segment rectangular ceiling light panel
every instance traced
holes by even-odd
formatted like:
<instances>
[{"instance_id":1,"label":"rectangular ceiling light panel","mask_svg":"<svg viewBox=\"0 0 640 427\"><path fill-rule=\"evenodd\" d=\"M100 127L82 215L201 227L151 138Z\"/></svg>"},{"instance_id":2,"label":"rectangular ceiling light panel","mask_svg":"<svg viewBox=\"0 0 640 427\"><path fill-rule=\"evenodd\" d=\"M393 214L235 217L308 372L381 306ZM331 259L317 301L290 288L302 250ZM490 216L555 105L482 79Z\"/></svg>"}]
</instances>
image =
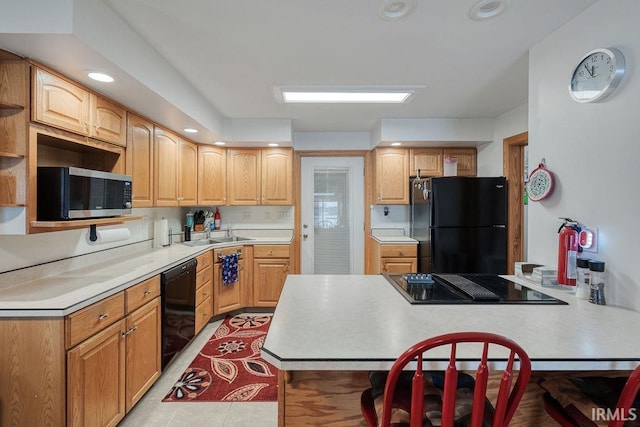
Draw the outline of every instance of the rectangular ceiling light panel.
<instances>
[{"instance_id":1,"label":"rectangular ceiling light panel","mask_svg":"<svg viewBox=\"0 0 640 427\"><path fill-rule=\"evenodd\" d=\"M352 89L346 88L337 88L334 90L327 88L320 89L302 88L289 88L281 87L275 89L276 97L279 102L290 103L406 103L418 88L378 88L370 89L356 88Z\"/></svg>"}]
</instances>

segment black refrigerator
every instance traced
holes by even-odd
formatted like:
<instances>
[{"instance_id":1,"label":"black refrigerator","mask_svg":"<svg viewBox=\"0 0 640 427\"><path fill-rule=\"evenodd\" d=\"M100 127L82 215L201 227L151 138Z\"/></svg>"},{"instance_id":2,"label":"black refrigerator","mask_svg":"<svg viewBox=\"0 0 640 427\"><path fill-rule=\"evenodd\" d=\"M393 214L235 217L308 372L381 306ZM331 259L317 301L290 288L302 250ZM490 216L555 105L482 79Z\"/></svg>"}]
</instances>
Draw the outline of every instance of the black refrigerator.
<instances>
[{"instance_id":1,"label":"black refrigerator","mask_svg":"<svg viewBox=\"0 0 640 427\"><path fill-rule=\"evenodd\" d=\"M506 274L507 238L507 185L505 177L461 177L414 178L410 179L411 209L410 236L418 241L418 271L424 273L458 273Z\"/></svg>"}]
</instances>

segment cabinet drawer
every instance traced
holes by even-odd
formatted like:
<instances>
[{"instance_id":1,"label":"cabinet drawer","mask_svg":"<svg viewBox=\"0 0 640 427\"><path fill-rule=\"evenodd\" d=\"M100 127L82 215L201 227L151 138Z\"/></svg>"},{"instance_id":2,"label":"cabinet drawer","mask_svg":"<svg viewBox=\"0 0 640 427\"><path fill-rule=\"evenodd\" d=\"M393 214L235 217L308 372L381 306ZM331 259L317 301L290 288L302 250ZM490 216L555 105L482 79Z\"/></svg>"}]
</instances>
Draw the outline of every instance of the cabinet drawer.
<instances>
[{"instance_id":1,"label":"cabinet drawer","mask_svg":"<svg viewBox=\"0 0 640 427\"><path fill-rule=\"evenodd\" d=\"M210 265L209 267L196 273L196 288L200 288L212 280L212 268Z\"/></svg>"},{"instance_id":2,"label":"cabinet drawer","mask_svg":"<svg viewBox=\"0 0 640 427\"><path fill-rule=\"evenodd\" d=\"M405 245L393 244L395 245L381 245L380 250L380 257L412 257L417 256L417 245L413 244Z\"/></svg>"},{"instance_id":3,"label":"cabinet drawer","mask_svg":"<svg viewBox=\"0 0 640 427\"><path fill-rule=\"evenodd\" d=\"M197 265L197 271L199 272L204 269L211 266L213 263L213 251L209 251L196 257Z\"/></svg>"},{"instance_id":4,"label":"cabinet drawer","mask_svg":"<svg viewBox=\"0 0 640 427\"><path fill-rule=\"evenodd\" d=\"M208 323L212 316L212 306L210 298L206 298L201 304L197 305L195 315L195 334L198 334L207 323Z\"/></svg>"},{"instance_id":5,"label":"cabinet drawer","mask_svg":"<svg viewBox=\"0 0 640 427\"><path fill-rule=\"evenodd\" d=\"M155 276L125 290L126 309L126 313L130 313L160 295L160 276Z\"/></svg>"},{"instance_id":6,"label":"cabinet drawer","mask_svg":"<svg viewBox=\"0 0 640 427\"><path fill-rule=\"evenodd\" d=\"M199 288L196 290L195 299L195 305L197 306L201 304L204 300L210 297L211 297L212 290L212 286L208 285L210 286L203 286Z\"/></svg>"},{"instance_id":7,"label":"cabinet drawer","mask_svg":"<svg viewBox=\"0 0 640 427\"><path fill-rule=\"evenodd\" d=\"M290 258L290 249L289 245L254 245L254 258Z\"/></svg>"},{"instance_id":8,"label":"cabinet drawer","mask_svg":"<svg viewBox=\"0 0 640 427\"><path fill-rule=\"evenodd\" d=\"M76 312L66 317L66 340L67 348L71 348L85 339L124 317L125 300L124 291L114 295Z\"/></svg>"}]
</instances>

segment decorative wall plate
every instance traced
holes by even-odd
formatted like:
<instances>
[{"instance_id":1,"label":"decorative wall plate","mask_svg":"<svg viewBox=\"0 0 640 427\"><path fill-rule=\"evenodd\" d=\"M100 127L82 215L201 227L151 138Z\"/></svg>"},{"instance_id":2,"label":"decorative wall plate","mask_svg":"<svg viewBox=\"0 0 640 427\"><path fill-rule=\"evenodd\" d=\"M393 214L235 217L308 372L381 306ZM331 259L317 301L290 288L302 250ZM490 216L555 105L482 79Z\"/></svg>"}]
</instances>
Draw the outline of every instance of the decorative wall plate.
<instances>
[{"instance_id":1,"label":"decorative wall plate","mask_svg":"<svg viewBox=\"0 0 640 427\"><path fill-rule=\"evenodd\" d=\"M552 173L545 167L544 163L540 163L537 168L533 170L529 176L528 186L527 187L529 199L533 201L539 201L544 199L552 193L554 184L554 178Z\"/></svg>"}]
</instances>

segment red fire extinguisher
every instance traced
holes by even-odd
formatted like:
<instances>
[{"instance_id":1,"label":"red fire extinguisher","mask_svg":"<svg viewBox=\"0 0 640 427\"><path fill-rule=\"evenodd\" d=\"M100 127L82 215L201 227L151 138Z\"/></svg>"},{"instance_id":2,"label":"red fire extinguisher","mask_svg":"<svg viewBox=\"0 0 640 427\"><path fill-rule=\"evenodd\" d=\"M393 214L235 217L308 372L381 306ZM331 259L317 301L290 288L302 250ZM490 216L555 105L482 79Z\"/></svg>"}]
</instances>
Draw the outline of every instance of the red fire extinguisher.
<instances>
[{"instance_id":1,"label":"red fire extinguisher","mask_svg":"<svg viewBox=\"0 0 640 427\"><path fill-rule=\"evenodd\" d=\"M569 218L559 218L564 221L558 231L559 235L557 277L558 285L576 286L577 270L578 234L581 230L579 223Z\"/></svg>"}]
</instances>

